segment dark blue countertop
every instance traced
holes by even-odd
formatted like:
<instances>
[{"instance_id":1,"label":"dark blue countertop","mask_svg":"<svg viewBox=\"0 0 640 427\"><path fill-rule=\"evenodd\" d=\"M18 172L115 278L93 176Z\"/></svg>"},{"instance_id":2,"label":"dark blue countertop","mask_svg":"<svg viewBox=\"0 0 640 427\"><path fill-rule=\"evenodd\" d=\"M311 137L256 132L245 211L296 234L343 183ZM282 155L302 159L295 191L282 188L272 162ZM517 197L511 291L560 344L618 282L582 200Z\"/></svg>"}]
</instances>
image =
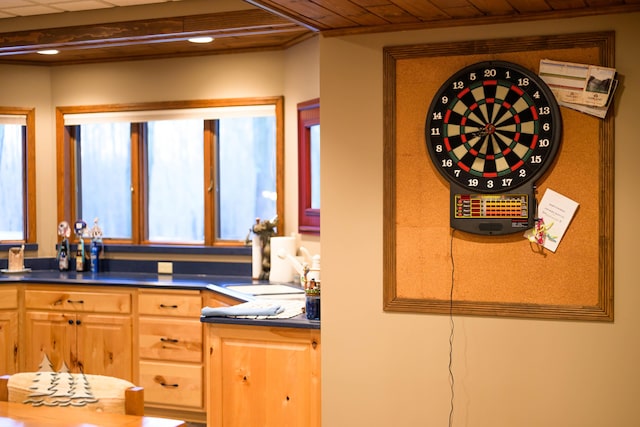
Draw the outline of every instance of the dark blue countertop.
<instances>
[{"instance_id":1,"label":"dark blue countertop","mask_svg":"<svg viewBox=\"0 0 640 427\"><path fill-rule=\"evenodd\" d=\"M202 290L211 284L218 284L222 286L233 284L250 284L259 282L246 277L232 276L198 275L167 275L144 273L134 273L102 272L98 273L67 271L61 272L55 270L35 270L27 272L0 274L0 283L12 282L79 285L95 285L170 288Z\"/></svg>"},{"instance_id":2,"label":"dark blue countertop","mask_svg":"<svg viewBox=\"0 0 640 427\"><path fill-rule=\"evenodd\" d=\"M193 290L207 290L235 298L241 301L248 301L254 299L252 295L235 291L227 288L229 286L264 284L268 284L268 281L253 280L249 277L208 275L190 275L186 274L176 275L165 275L145 273L135 273L103 272L97 273L68 271L63 273L56 270L35 270L26 272L0 274L0 284L30 283L45 284L118 286L122 287L155 288ZM201 318L202 323L211 323L264 326L271 327L286 327L316 329L320 329L320 321L307 320L305 314L289 319L244 319L221 317Z\"/></svg>"}]
</instances>

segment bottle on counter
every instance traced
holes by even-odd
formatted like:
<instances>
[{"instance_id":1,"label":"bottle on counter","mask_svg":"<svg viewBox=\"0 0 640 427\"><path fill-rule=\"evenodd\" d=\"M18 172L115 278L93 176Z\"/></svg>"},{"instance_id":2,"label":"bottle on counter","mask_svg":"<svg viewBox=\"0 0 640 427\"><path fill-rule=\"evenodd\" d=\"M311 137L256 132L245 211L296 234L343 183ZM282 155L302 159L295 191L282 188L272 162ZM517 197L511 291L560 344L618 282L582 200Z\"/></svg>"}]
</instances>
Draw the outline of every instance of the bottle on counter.
<instances>
[{"instance_id":1,"label":"bottle on counter","mask_svg":"<svg viewBox=\"0 0 640 427\"><path fill-rule=\"evenodd\" d=\"M84 240L85 234L87 230L87 225L85 221L79 218L74 224L74 231L78 239L78 242L75 259L76 263L76 271L80 272L84 271L86 267L85 256L85 247Z\"/></svg>"},{"instance_id":2,"label":"bottle on counter","mask_svg":"<svg viewBox=\"0 0 640 427\"><path fill-rule=\"evenodd\" d=\"M100 248L98 242L94 239L91 244L90 251L90 271L93 273L98 273L99 269L99 256Z\"/></svg>"},{"instance_id":3,"label":"bottle on counter","mask_svg":"<svg viewBox=\"0 0 640 427\"><path fill-rule=\"evenodd\" d=\"M84 271L85 266L84 265L84 242L81 240L78 244L76 254L75 261L76 259L76 272L80 272Z\"/></svg>"},{"instance_id":4,"label":"bottle on counter","mask_svg":"<svg viewBox=\"0 0 640 427\"><path fill-rule=\"evenodd\" d=\"M59 271L67 271L69 268L69 262L68 243L65 239L60 245L59 249L58 258L58 267Z\"/></svg>"},{"instance_id":5,"label":"bottle on counter","mask_svg":"<svg viewBox=\"0 0 640 427\"><path fill-rule=\"evenodd\" d=\"M89 233L92 238L91 244L89 252L90 266L90 271L93 273L98 273L100 269L100 265L99 258L101 249L103 233L102 230L98 224L99 220L97 217L94 220L94 224Z\"/></svg>"},{"instance_id":6,"label":"bottle on counter","mask_svg":"<svg viewBox=\"0 0 640 427\"><path fill-rule=\"evenodd\" d=\"M69 257L71 256L70 251L69 242L68 238L70 237L71 230L68 221L61 221L58 226L58 235L63 238L58 247L57 259L58 263L58 269L61 271L67 271L69 268Z\"/></svg>"}]
</instances>

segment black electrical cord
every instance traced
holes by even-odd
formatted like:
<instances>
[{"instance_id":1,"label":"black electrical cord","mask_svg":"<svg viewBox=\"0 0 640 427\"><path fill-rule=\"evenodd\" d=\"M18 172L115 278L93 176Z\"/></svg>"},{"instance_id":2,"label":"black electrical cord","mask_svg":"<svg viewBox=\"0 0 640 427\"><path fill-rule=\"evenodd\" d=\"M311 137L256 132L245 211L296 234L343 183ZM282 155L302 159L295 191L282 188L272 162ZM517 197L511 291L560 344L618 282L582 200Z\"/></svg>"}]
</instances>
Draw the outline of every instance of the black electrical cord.
<instances>
[{"instance_id":1,"label":"black electrical cord","mask_svg":"<svg viewBox=\"0 0 640 427\"><path fill-rule=\"evenodd\" d=\"M453 253L453 239L455 230L451 229L450 246L451 272L450 300L449 305L450 330L449 343L449 365L448 365L451 396L449 418L448 426L452 427L453 423L454 403L454 388L453 359L453 349L454 331L455 325L453 315L453 302L454 280L455 263Z\"/></svg>"}]
</instances>

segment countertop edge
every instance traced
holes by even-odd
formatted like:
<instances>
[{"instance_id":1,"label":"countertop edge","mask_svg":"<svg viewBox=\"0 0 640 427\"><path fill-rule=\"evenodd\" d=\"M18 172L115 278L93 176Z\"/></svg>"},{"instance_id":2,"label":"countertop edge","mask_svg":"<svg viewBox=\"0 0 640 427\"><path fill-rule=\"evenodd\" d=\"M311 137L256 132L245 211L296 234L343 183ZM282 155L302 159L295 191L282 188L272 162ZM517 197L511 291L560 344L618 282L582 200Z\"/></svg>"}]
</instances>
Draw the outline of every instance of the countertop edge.
<instances>
[{"instance_id":1,"label":"countertop edge","mask_svg":"<svg viewBox=\"0 0 640 427\"><path fill-rule=\"evenodd\" d=\"M92 286L134 287L144 289L191 290L203 290L220 294L242 301L249 301L254 298L250 295L225 288L229 285L250 284L268 284L268 281L260 281L245 277L232 276L178 275L162 275L127 273L102 273L43 271L20 272L22 273L0 274L0 285L23 284L41 284L81 286ZM288 319L254 319L223 317L201 317L200 322L208 324L224 324L247 325L266 327L278 327L316 329L320 329L320 321L310 320L304 314Z\"/></svg>"}]
</instances>

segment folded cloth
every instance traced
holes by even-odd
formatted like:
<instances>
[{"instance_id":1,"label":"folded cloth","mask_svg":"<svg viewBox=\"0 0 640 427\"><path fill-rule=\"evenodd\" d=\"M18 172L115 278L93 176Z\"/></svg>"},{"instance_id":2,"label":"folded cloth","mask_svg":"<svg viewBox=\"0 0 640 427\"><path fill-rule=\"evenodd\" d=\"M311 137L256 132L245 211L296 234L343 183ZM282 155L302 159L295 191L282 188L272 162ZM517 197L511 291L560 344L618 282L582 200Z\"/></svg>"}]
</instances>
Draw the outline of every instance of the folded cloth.
<instances>
[{"instance_id":1,"label":"folded cloth","mask_svg":"<svg viewBox=\"0 0 640 427\"><path fill-rule=\"evenodd\" d=\"M248 301L250 302L242 303L237 305L225 307L203 307L201 311L201 317L223 317L246 316L272 316L283 312L285 308L281 305L276 303L266 303L263 301Z\"/></svg>"}]
</instances>

